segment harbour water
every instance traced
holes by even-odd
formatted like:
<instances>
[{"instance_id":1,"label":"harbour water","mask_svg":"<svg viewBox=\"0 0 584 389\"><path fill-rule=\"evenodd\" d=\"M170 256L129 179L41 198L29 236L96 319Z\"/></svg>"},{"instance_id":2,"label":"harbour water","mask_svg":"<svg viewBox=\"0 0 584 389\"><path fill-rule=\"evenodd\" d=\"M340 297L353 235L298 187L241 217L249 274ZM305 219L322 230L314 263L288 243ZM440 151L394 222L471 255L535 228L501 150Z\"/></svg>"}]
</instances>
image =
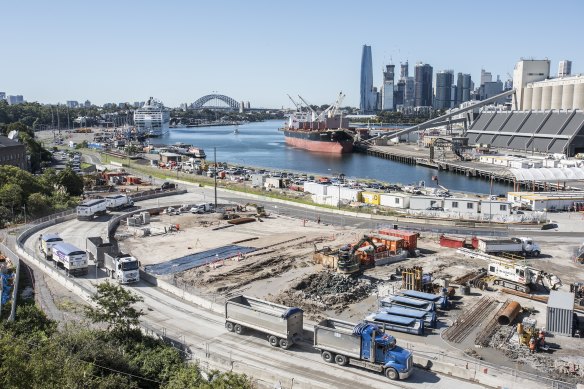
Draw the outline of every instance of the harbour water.
<instances>
[{"instance_id":1,"label":"harbour water","mask_svg":"<svg viewBox=\"0 0 584 389\"><path fill-rule=\"evenodd\" d=\"M283 133L277 130L284 124L282 120L242 124L238 126L238 133L234 134L235 126L221 126L188 128L184 127L172 128L169 134L157 139L153 143L173 144L180 142L203 148L209 160L213 160L213 147L217 149L217 160L245 166L253 166L279 170L312 173L323 175L333 175L342 173L349 178L373 179L393 183L411 184L423 181L429 186L437 185L432 180L432 176L438 176L439 184L455 191L479 193L490 193L490 184L486 181L424 167L404 164L358 153L340 155L320 154L286 146ZM493 183L492 194L502 194L510 191L511 187L497 183Z\"/></svg>"}]
</instances>

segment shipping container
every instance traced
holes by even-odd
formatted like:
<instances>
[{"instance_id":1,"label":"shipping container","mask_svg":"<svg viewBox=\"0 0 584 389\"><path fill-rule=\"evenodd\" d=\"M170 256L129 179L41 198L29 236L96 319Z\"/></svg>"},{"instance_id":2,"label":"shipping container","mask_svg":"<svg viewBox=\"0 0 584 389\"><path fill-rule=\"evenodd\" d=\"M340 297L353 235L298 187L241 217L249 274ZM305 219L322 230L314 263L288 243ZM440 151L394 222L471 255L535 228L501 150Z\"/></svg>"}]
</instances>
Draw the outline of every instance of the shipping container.
<instances>
[{"instance_id":1,"label":"shipping container","mask_svg":"<svg viewBox=\"0 0 584 389\"><path fill-rule=\"evenodd\" d=\"M546 330L556 335L573 336L576 329L574 315L574 294L569 292L557 291L552 290L550 293L547 305L546 324Z\"/></svg>"},{"instance_id":2,"label":"shipping container","mask_svg":"<svg viewBox=\"0 0 584 389\"><path fill-rule=\"evenodd\" d=\"M400 237L391 236L387 235L383 235L371 234L370 237L375 243L380 243L384 245L388 251L396 252L404 248L404 239Z\"/></svg>"},{"instance_id":3,"label":"shipping container","mask_svg":"<svg viewBox=\"0 0 584 389\"><path fill-rule=\"evenodd\" d=\"M377 192L362 192L361 195L364 203L366 203L374 205L380 205L380 197L381 193Z\"/></svg>"},{"instance_id":4,"label":"shipping container","mask_svg":"<svg viewBox=\"0 0 584 389\"><path fill-rule=\"evenodd\" d=\"M419 233L409 231L394 229L383 229L379 230L379 234L397 237L404 240L404 249L408 250L408 251L412 252L417 249L417 241Z\"/></svg>"},{"instance_id":5,"label":"shipping container","mask_svg":"<svg viewBox=\"0 0 584 389\"><path fill-rule=\"evenodd\" d=\"M457 237L445 235L441 235L440 238L439 244L443 247L456 248L460 248L465 247L466 243L466 238L462 237Z\"/></svg>"}]
</instances>

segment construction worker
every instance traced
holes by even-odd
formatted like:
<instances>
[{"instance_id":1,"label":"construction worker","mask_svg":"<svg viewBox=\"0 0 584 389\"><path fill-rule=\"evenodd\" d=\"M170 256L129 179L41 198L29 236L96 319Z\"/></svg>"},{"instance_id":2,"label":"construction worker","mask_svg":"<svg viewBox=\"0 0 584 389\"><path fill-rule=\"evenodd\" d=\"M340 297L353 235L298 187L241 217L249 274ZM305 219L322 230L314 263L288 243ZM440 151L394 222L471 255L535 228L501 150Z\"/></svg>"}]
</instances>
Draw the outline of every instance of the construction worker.
<instances>
[{"instance_id":1,"label":"construction worker","mask_svg":"<svg viewBox=\"0 0 584 389\"><path fill-rule=\"evenodd\" d=\"M535 337L532 337L530 340L529 345L529 349L531 354L535 353L536 349L536 342Z\"/></svg>"},{"instance_id":2,"label":"construction worker","mask_svg":"<svg viewBox=\"0 0 584 389\"><path fill-rule=\"evenodd\" d=\"M318 216L317 219L317 224L321 224L320 223L321 219L320 221L320 216Z\"/></svg>"}]
</instances>

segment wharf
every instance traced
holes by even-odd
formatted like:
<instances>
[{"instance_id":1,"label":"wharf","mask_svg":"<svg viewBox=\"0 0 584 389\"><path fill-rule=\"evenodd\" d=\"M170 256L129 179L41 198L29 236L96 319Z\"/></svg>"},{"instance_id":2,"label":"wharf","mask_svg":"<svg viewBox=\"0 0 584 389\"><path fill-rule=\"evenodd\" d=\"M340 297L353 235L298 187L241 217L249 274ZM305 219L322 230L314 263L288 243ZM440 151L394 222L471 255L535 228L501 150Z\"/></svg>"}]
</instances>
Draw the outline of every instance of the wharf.
<instances>
[{"instance_id":1,"label":"wharf","mask_svg":"<svg viewBox=\"0 0 584 389\"><path fill-rule=\"evenodd\" d=\"M430 154L429 149L421 148L416 145L408 144L402 144L391 146L373 146L360 143L362 144L355 144L355 151L362 152L375 157L392 160L403 163L424 166L442 171L446 171L471 177L481 178L490 181L507 183L514 186L514 190L524 189L527 190L539 190L566 189L565 187L559 188L555 185L541 182L522 182L516 181L514 176L507 167L481 163L473 161L462 161L453 159L433 160L429 158Z\"/></svg>"}]
</instances>

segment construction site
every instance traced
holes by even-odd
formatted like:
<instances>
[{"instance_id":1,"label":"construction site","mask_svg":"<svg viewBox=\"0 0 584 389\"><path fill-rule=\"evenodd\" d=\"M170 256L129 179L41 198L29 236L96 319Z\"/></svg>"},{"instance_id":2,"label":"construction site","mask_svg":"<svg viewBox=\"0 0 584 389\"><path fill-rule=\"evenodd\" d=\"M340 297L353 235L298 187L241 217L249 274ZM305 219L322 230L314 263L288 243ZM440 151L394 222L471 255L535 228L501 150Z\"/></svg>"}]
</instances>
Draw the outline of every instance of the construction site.
<instances>
[{"instance_id":1,"label":"construction site","mask_svg":"<svg viewBox=\"0 0 584 389\"><path fill-rule=\"evenodd\" d=\"M450 236L402 230L396 224L370 230L324 225L318 220L299 219L267 213L262 206L251 204L229 205L207 212L195 212L190 205L169 208L150 214L146 223L130 222L120 226L115 234L121 248L139 259L145 271L188 291L217 301L241 294L303 309L306 319L317 321L329 316L353 321L366 320L382 322L408 344L435 347L493 363L574 383L584 383L584 342L581 338L584 320L584 259L578 238L562 238L557 235L543 236L536 242L531 238L498 239L469 236Z\"/></svg>"}]
</instances>

